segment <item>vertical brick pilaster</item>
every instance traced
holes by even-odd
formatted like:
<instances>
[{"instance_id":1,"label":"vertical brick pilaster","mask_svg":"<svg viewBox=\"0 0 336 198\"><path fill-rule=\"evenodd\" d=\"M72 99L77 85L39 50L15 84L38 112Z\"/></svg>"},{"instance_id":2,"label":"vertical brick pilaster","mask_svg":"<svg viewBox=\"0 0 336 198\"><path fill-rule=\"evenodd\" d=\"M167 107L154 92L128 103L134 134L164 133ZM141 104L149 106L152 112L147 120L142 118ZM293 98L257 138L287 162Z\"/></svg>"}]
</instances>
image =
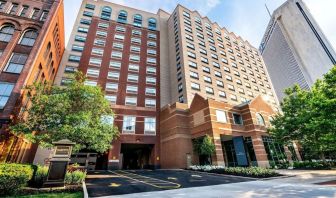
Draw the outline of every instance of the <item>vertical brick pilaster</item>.
<instances>
[{"instance_id":1,"label":"vertical brick pilaster","mask_svg":"<svg viewBox=\"0 0 336 198\"><path fill-rule=\"evenodd\" d=\"M212 164L215 165L221 166L225 166L225 164L223 152L222 147L221 140L219 135L215 135L214 138L214 142L216 149L215 153L216 154L212 155Z\"/></svg>"},{"instance_id":2,"label":"vertical brick pilaster","mask_svg":"<svg viewBox=\"0 0 336 198\"><path fill-rule=\"evenodd\" d=\"M269 162L268 160L266 151L263 143L262 138L259 134L252 136L252 141L256 157L258 165L258 166L263 167L269 167Z\"/></svg>"}]
</instances>

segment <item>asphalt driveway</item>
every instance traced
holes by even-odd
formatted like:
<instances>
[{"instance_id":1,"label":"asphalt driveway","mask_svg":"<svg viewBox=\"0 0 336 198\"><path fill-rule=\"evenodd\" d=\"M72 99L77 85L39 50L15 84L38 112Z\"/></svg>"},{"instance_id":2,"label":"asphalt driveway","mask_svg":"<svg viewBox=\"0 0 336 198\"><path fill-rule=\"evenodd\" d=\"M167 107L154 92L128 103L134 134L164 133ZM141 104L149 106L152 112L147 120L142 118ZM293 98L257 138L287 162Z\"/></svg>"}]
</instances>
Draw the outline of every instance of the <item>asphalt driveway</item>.
<instances>
[{"instance_id":1,"label":"asphalt driveway","mask_svg":"<svg viewBox=\"0 0 336 198\"><path fill-rule=\"evenodd\" d=\"M254 179L222 175L213 175L205 173L199 173L182 170L139 170L133 171L118 170L114 171L97 171L89 172L86 181L88 192L90 197L94 197L115 195L119 195L135 193L168 190L186 188L215 185L235 183L249 181L254 181Z\"/></svg>"}]
</instances>

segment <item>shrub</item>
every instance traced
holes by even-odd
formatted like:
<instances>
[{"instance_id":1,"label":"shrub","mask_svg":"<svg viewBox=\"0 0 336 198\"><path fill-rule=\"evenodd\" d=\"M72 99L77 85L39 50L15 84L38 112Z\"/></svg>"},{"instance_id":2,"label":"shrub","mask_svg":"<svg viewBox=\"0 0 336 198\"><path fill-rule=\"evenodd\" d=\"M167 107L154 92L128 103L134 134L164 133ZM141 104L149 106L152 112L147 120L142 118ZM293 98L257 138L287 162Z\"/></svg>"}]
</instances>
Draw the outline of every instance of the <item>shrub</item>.
<instances>
[{"instance_id":1,"label":"shrub","mask_svg":"<svg viewBox=\"0 0 336 198\"><path fill-rule=\"evenodd\" d=\"M328 162L318 161L314 162L310 161L299 161L301 162L296 161L293 165L294 169L315 169L322 170L331 169L332 165L333 167L333 162Z\"/></svg>"},{"instance_id":2,"label":"shrub","mask_svg":"<svg viewBox=\"0 0 336 198\"><path fill-rule=\"evenodd\" d=\"M22 187L26 186L28 182L32 179L34 171L33 167L31 165L15 164L9 164L3 163L5 164L0 164L0 195L8 195L17 193Z\"/></svg>"},{"instance_id":3,"label":"shrub","mask_svg":"<svg viewBox=\"0 0 336 198\"><path fill-rule=\"evenodd\" d=\"M270 177L279 176L279 174L274 171L275 170L265 168L257 167L228 167L224 168L223 166L191 166L190 169L193 170L201 171L206 172L221 174L227 174L232 175L243 176L259 178L263 178Z\"/></svg>"},{"instance_id":4,"label":"shrub","mask_svg":"<svg viewBox=\"0 0 336 198\"><path fill-rule=\"evenodd\" d=\"M33 185L37 187L41 187L46 179L47 178L48 170L48 166L39 166L41 165L37 166L37 169L34 176L33 181Z\"/></svg>"},{"instance_id":5,"label":"shrub","mask_svg":"<svg viewBox=\"0 0 336 198\"><path fill-rule=\"evenodd\" d=\"M65 182L66 184L75 185L81 184L84 180L86 176L86 171L76 170L71 172L69 171L67 172L65 176Z\"/></svg>"}]
</instances>

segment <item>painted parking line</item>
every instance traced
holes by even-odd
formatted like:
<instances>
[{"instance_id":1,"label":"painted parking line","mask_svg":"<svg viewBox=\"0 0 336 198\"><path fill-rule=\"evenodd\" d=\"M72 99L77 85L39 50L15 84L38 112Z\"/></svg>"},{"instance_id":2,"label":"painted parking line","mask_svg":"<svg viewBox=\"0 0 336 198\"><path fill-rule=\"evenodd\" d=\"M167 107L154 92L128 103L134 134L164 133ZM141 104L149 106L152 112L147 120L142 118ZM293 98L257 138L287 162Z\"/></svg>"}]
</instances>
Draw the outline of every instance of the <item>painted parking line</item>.
<instances>
[{"instance_id":1,"label":"painted parking line","mask_svg":"<svg viewBox=\"0 0 336 198\"><path fill-rule=\"evenodd\" d=\"M164 189L176 189L181 187L181 185L177 183L171 182L145 176L140 175L126 171L116 170L118 171L108 171L110 172L129 179L143 183L157 188Z\"/></svg>"}]
</instances>

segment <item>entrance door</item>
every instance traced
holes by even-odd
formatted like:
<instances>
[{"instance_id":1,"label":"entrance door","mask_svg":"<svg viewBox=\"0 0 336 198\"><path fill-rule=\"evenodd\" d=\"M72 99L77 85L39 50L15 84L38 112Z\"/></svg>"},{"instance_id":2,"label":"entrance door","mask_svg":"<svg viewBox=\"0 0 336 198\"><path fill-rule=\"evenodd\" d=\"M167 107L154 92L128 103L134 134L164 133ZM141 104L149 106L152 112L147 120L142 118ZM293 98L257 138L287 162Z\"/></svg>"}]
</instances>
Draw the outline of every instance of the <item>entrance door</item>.
<instances>
[{"instance_id":1,"label":"entrance door","mask_svg":"<svg viewBox=\"0 0 336 198\"><path fill-rule=\"evenodd\" d=\"M142 169L151 168L153 165L153 161L151 158L151 156L154 145L146 144L122 144L121 146L122 160L123 161L122 166L123 169Z\"/></svg>"}]
</instances>

